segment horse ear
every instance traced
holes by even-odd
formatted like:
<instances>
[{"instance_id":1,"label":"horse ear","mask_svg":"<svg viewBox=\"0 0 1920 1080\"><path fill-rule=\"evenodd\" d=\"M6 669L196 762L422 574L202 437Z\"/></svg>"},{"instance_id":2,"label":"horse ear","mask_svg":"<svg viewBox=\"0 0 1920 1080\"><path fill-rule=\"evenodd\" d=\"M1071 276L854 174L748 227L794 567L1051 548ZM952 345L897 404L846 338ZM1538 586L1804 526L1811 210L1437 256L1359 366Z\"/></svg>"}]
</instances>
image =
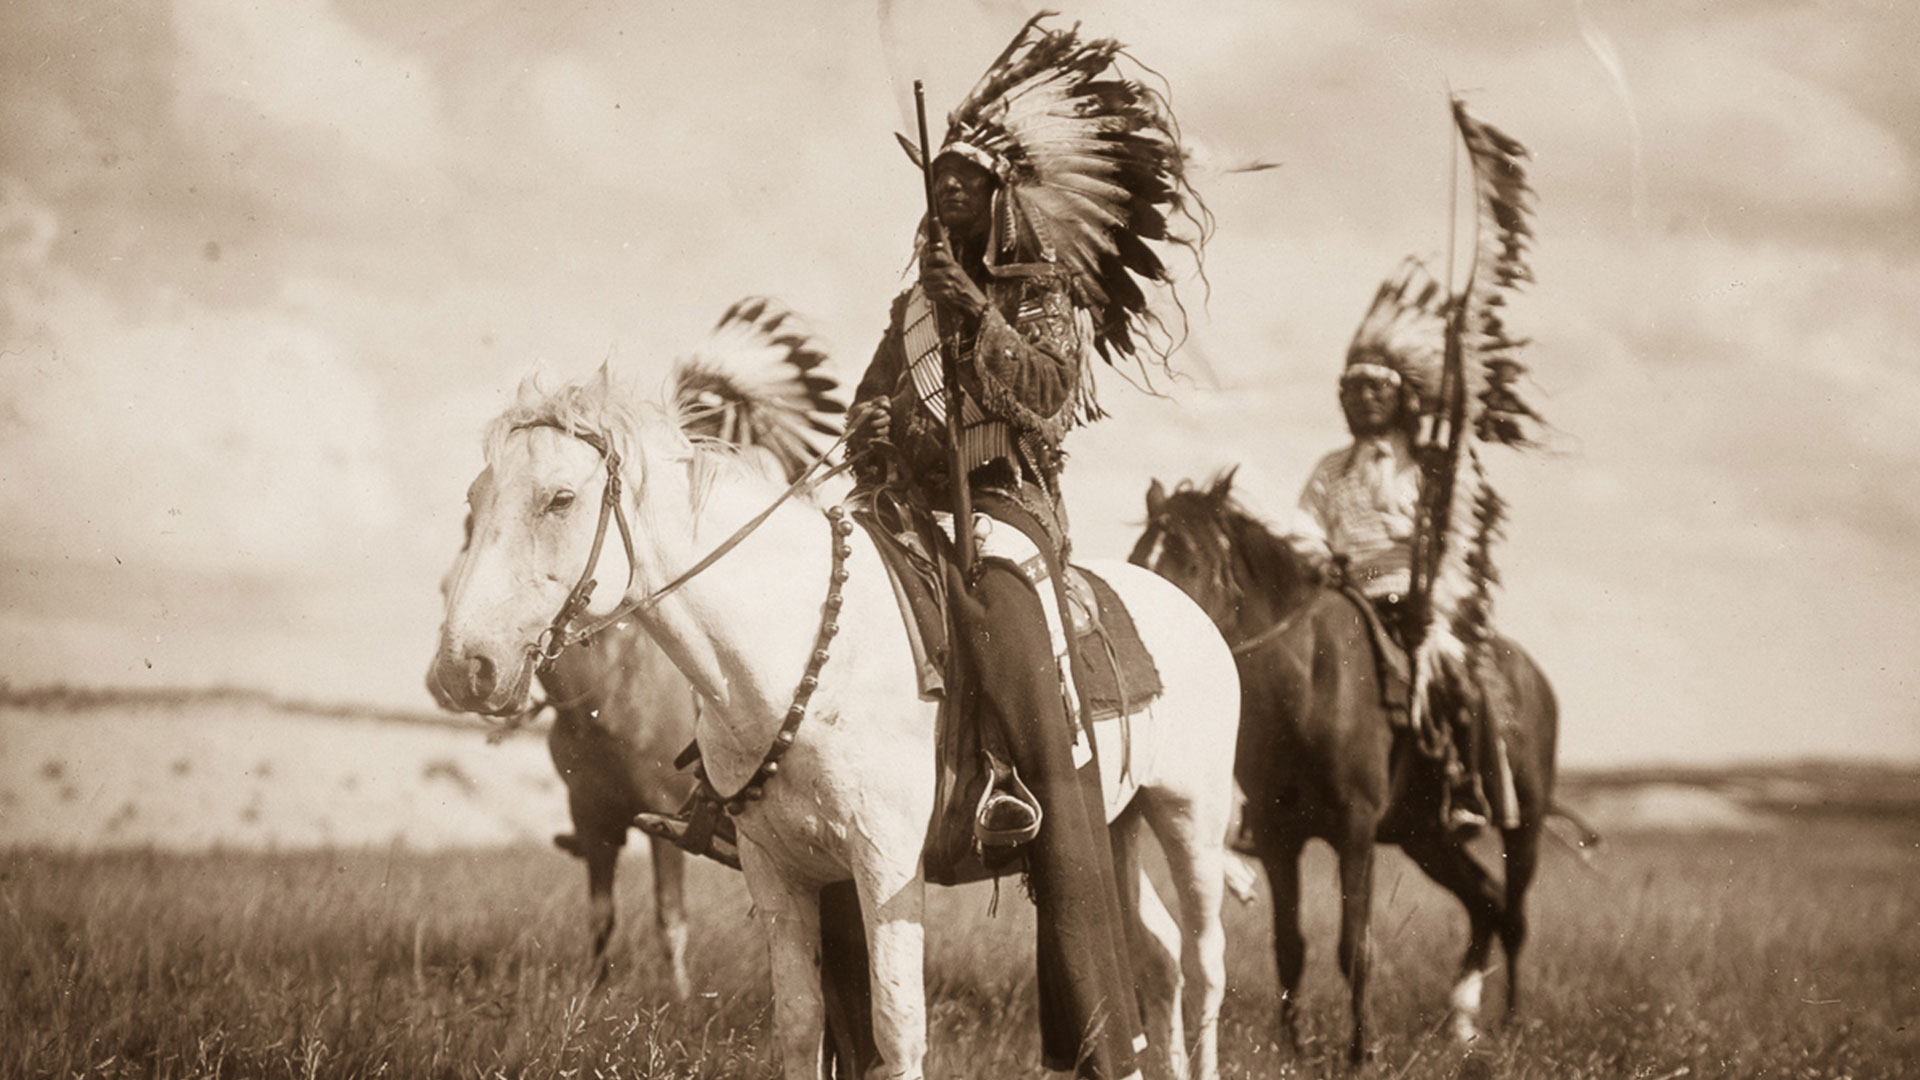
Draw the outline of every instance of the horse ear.
<instances>
[{"instance_id":1,"label":"horse ear","mask_svg":"<svg viewBox=\"0 0 1920 1080\"><path fill-rule=\"evenodd\" d=\"M1229 494L1232 482L1238 471L1239 465L1235 464L1227 469L1216 478L1210 490L1210 497L1217 501L1222 500Z\"/></svg>"},{"instance_id":2,"label":"horse ear","mask_svg":"<svg viewBox=\"0 0 1920 1080\"><path fill-rule=\"evenodd\" d=\"M603 401L607 399L611 382L610 359L604 361L597 369L590 382L589 388L595 398Z\"/></svg>"},{"instance_id":3,"label":"horse ear","mask_svg":"<svg viewBox=\"0 0 1920 1080\"><path fill-rule=\"evenodd\" d=\"M517 387L515 407L519 410L531 410L538 406L544 396L538 371L533 371L525 375Z\"/></svg>"},{"instance_id":4,"label":"horse ear","mask_svg":"<svg viewBox=\"0 0 1920 1080\"><path fill-rule=\"evenodd\" d=\"M1164 488L1159 480L1156 478L1151 480L1146 496L1146 505L1149 518L1158 517L1164 507L1167 496Z\"/></svg>"}]
</instances>

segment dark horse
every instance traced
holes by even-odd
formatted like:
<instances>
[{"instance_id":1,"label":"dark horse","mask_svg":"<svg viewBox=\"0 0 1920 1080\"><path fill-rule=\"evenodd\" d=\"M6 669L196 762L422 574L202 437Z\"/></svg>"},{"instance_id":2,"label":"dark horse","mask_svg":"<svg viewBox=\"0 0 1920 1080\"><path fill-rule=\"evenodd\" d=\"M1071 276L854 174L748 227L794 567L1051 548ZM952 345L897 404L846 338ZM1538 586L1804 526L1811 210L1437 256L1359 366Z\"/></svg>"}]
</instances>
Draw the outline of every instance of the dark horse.
<instances>
[{"instance_id":1,"label":"dark horse","mask_svg":"<svg viewBox=\"0 0 1920 1080\"><path fill-rule=\"evenodd\" d=\"M1529 655L1504 638L1494 648L1513 705L1503 730L1517 801L1518 827L1502 830L1506 869L1503 886L1469 853L1463 836L1445 829L1441 806L1445 782L1440 764L1419 752L1410 733L1394 728L1384 707L1367 624L1355 599L1319 583L1284 542L1230 498L1231 470L1203 489L1184 484L1169 496L1156 479L1147 494L1148 523L1130 558L1176 583L1209 613L1234 648L1241 678L1243 703L1234 771L1247 799L1244 813L1272 892L1276 961L1282 989L1280 1022L1288 1042L1298 1049L1297 996L1306 952L1299 924L1299 860L1305 841L1318 836L1337 850L1342 899L1339 963L1350 985L1353 1025L1348 1059L1357 1063L1369 1054L1366 994L1372 947L1370 927L1375 842L1398 844L1431 878L1461 899L1470 919L1470 941L1450 1000L1453 1032L1462 1041L1474 1038L1482 988L1496 932L1507 955L1509 1016L1519 1003L1518 955L1528 932L1523 900L1533 876L1554 780L1557 709L1551 687Z\"/></svg>"}]
</instances>

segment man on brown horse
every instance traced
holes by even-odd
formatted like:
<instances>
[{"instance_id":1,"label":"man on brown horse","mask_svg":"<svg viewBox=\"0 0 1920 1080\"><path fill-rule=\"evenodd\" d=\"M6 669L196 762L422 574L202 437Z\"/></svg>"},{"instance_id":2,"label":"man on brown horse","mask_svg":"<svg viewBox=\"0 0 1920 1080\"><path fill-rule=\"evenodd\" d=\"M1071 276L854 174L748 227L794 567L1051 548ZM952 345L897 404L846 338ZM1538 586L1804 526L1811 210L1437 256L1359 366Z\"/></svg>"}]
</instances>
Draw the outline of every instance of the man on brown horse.
<instances>
[{"instance_id":1,"label":"man on brown horse","mask_svg":"<svg viewBox=\"0 0 1920 1080\"><path fill-rule=\"evenodd\" d=\"M1413 551L1426 469L1415 441L1422 416L1433 408L1440 366L1435 320L1441 319L1444 300L1414 262L1400 280L1383 289L1352 343L1339 384L1339 401L1354 443L1321 458L1302 491L1288 542L1323 576L1366 597L1401 650L1416 645L1424 612L1413 590ZM1455 665L1443 693L1447 707L1435 711L1448 719L1449 824L1463 828L1487 825L1487 805L1477 766L1482 695L1464 670ZM1383 663L1383 682L1398 716L1407 712L1405 679L1391 676Z\"/></svg>"},{"instance_id":2,"label":"man on brown horse","mask_svg":"<svg viewBox=\"0 0 1920 1080\"><path fill-rule=\"evenodd\" d=\"M1080 40L1075 32L1039 30L1031 21L951 117L945 139L928 163L933 214L918 238L919 281L893 302L887 331L854 397L848 439L861 500L893 507L905 520L938 521L946 536L971 547L971 575L948 574L955 639L968 687L948 687L951 699L978 701L983 745L1004 750L972 827L985 863L1004 865L1022 848L1038 913L1038 966L1044 1064L1097 1078L1135 1075L1135 1054L1145 1046L1126 949L1094 744L1072 675L1062 582L1069 548L1059 485L1063 437L1070 428L1100 415L1092 397L1090 354L1133 356L1152 319L1140 283L1166 283L1170 275L1144 239L1167 237L1167 220L1189 197L1176 130L1160 96L1113 71L1118 42ZM966 507L971 520L955 527L955 507Z\"/></svg>"}]
</instances>

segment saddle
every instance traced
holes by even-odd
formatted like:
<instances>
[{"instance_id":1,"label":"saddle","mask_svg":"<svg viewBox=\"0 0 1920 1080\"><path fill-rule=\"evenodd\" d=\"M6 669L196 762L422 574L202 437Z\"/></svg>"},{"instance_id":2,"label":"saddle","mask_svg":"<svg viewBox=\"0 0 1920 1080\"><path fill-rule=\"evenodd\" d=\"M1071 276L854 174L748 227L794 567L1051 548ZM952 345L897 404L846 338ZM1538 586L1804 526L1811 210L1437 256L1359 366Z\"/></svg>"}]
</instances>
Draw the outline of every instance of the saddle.
<instances>
[{"instance_id":1,"label":"saddle","mask_svg":"<svg viewBox=\"0 0 1920 1080\"><path fill-rule=\"evenodd\" d=\"M938 700L936 804L923 854L927 880L949 886L1019 871L1023 857L999 858L981 850L974 830L977 808L1006 755L996 751L997 732L982 720L979 696L969 693L951 642L945 567L953 552L945 534L927 522L884 509L862 508L851 515L872 535L890 576L913 649L923 698ZM1090 740L1092 722L1124 716L1161 696L1164 684L1129 612L1109 583L1084 568L1070 565L1064 575L1045 574L1057 586L1071 641L1070 660L1080 697L1079 722Z\"/></svg>"},{"instance_id":2,"label":"saddle","mask_svg":"<svg viewBox=\"0 0 1920 1080\"><path fill-rule=\"evenodd\" d=\"M1356 607L1368 628L1375 658L1377 675L1381 690L1381 703L1388 711L1393 727L1397 730L1411 730L1412 670L1410 655L1393 630L1387 626L1374 604L1349 583L1341 582L1337 587L1338 592Z\"/></svg>"},{"instance_id":3,"label":"saddle","mask_svg":"<svg viewBox=\"0 0 1920 1080\"><path fill-rule=\"evenodd\" d=\"M1478 774L1488 805L1508 828L1517 825L1517 801L1506 743L1506 728L1510 725L1512 710L1499 669L1490 667L1480 674L1477 706L1461 700L1459 687L1434 686L1433 708L1426 710L1425 730L1416 730L1412 717L1412 659L1396 629L1389 626L1372 602L1344 579L1335 588L1361 612L1373 646L1382 704L1395 731L1409 734L1420 755L1439 760L1447 758L1447 748L1455 743L1452 721L1439 719L1463 708L1480 731L1475 741L1486 744L1477 755L1467 746L1454 746L1461 758L1479 758L1461 762L1462 766Z\"/></svg>"}]
</instances>

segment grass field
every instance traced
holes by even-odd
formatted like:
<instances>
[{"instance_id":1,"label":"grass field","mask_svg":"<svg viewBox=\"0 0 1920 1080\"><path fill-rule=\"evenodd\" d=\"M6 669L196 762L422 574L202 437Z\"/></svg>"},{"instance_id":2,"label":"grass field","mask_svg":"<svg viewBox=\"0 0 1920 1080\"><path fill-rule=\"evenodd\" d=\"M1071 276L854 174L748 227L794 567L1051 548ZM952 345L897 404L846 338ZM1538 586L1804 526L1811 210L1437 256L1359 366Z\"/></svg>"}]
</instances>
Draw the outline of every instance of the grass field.
<instances>
[{"instance_id":1,"label":"grass field","mask_svg":"<svg viewBox=\"0 0 1920 1080\"><path fill-rule=\"evenodd\" d=\"M764 953L737 876L703 866L694 876L696 1000L674 1005L653 959L644 859L624 860L619 968L604 993L586 992L583 874L560 853L524 846L479 852L308 854L0 853L0 1073L7 1076L458 1077L762 1077L774 1074ZM1487 1036L1469 1068L1439 1033L1447 984L1464 938L1464 918L1397 854L1388 853L1378 875L1375 1075L1403 1077L1889 1077L1914 1074L1920 1038L1920 822L1886 819L1817 819L1769 831L1611 836L1592 870L1558 851L1547 860L1534 893L1535 936L1522 968L1530 991L1520 1020ZM988 888L937 892L929 954L932 1037L929 1077L1037 1075L1028 904L1008 887L991 919ZM1340 1076L1345 992L1331 961L1332 862L1317 850L1308 869L1307 1051L1290 1059L1272 1041L1275 995L1265 900L1229 910L1230 980L1222 1042L1228 1076Z\"/></svg>"}]
</instances>

